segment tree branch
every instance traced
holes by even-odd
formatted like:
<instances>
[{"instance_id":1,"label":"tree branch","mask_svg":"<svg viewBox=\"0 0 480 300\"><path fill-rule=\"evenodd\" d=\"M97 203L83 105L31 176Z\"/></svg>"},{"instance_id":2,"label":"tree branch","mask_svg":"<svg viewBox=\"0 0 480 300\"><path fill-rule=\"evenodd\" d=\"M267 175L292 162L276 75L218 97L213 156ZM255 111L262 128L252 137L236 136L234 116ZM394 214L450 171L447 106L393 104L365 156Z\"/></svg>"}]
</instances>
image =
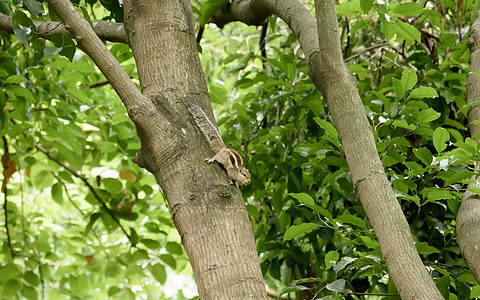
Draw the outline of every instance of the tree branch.
<instances>
[{"instance_id":1,"label":"tree branch","mask_svg":"<svg viewBox=\"0 0 480 300\"><path fill-rule=\"evenodd\" d=\"M334 0L315 0L315 4L318 44L322 43L318 50L312 53L309 73L315 85L321 92L328 105L344 151L356 193L362 204L376 234L383 256L392 279L400 294L402 299L426 298L433 299L444 299L426 269L415 247L408 224L399 203L387 178L382 164L378 155L372 130L367 118L366 113L355 82L343 59L338 30L338 23Z\"/></svg>"},{"instance_id":2,"label":"tree branch","mask_svg":"<svg viewBox=\"0 0 480 300\"><path fill-rule=\"evenodd\" d=\"M106 47L90 26L86 20L82 18L71 2L66 0L48 0L49 5L53 7L59 17L65 25L66 28L77 41L79 46L93 61L105 76L117 93L126 107L131 119L136 125L143 124L145 129L148 130L149 126L143 123L152 118L141 117L149 111L153 111L152 104L143 96L112 54Z\"/></svg>"},{"instance_id":3,"label":"tree branch","mask_svg":"<svg viewBox=\"0 0 480 300\"><path fill-rule=\"evenodd\" d=\"M93 29L98 37L103 40L128 44L127 38L123 23L115 23L102 20L91 20L93 25ZM32 21L36 27L36 33L39 37L50 40L53 34L64 34L72 36L62 23L50 21L46 22L38 21ZM12 25L12 17L4 14L0 13L0 29L10 34L14 34L14 29Z\"/></svg>"},{"instance_id":4,"label":"tree branch","mask_svg":"<svg viewBox=\"0 0 480 300\"><path fill-rule=\"evenodd\" d=\"M319 49L317 34L317 27L315 19L308 9L301 3L296 0L292 1L284 0L232 0L231 4L224 7L211 18L210 22L222 27L229 22L240 21L248 25L263 25L268 17L273 14L277 15L281 19L285 21L298 39L306 56L307 61L310 61L310 55Z\"/></svg>"},{"instance_id":5,"label":"tree branch","mask_svg":"<svg viewBox=\"0 0 480 300\"><path fill-rule=\"evenodd\" d=\"M115 215L112 210L111 211L103 200L97 193L94 187L91 185L83 174L80 174L75 170L61 161L57 158L50 154L50 151L42 147L38 144L34 145L38 150L46 155L50 159L56 163L64 168L77 178L81 179L84 183L89 189L95 198L106 211L123 232L130 242L131 238Z\"/></svg>"},{"instance_id":6,"label":"tree branch","mask_svg":"<svg viewBox=\"0 0 480 300\"><path fill-rule=\"evenodd\" d=\"M248 25L261 25L265 24L267 18L272 14L272 10L263 3L263 0L258 1L242 0L233 0L230 4L226 5L211 17L210 22L215 24L221 28L227 24L236 21L240 21Z\"/></svg>"},{"instance_id":7,"label":"tree branch","mask_svg":"<svg viewBox=\"0 0 480 300\"><path fill-rule=\"evenodd\" d=\"M7 184L8 180L15 171L15 164L12 162L10 161L10 157L7 140L5 136L2 136L4 147L4 154L2 155L3 175L4 179L2 185L2 191L4 194L4 214L5 226L7 238L7 242L12 258L16 256L11 242L11 238L9 229L8 224L8 211L7 204L8 206L7 193ZM13 171L11 170L12 164L13 163Z\"/></svg>"}]
</instances>

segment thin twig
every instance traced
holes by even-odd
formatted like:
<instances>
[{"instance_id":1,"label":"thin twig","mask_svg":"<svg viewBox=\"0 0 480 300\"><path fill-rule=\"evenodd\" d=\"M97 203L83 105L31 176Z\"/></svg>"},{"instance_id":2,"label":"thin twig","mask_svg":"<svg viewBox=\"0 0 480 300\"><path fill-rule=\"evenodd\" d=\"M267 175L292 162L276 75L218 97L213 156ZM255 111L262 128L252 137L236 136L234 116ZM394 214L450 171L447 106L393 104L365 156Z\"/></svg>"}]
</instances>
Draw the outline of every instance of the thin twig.
<instances>
[{"instance_id":1,"label":"thin twig","mask_svg":"<svg viewBox=\"0 0 480 300\"><path fill-rule=\"evenodd\" d=\"M371 50L378 48L393 48L391 45L387 44L376 44L378 45L373 45L369 47L364 49L364 50L360 52L350 56L350 57L345 58L345 61L348 61L357 57L358 57L363 54L370 51Z\"/></svg>"},{"instance_id":2,"label":"thin twig","mask_svg":"<svg viewBox=\"0 0 480 300\"><path fill-rule=\"evenodd\" d=\"M65 184L62 184L64 188L65 193L67 197L67 198L70 202L81 215L85 218L86 218L86 215L80 208L73 200L68 192L68 190ZM96 233L93 227L93 225L90 229L90 230L95 238L96 238L100 245L102 245L102 242L100 238ZM109 254L107 253L105 249L103 249L103 251L107 258L109 258ZM61 182L60 178L54 174L53 175L57 180Z\"/></svg>"},{"instance_id":3,"label":"thin twig","mask_svg":"<svg viewBox=\"0 0 480 300\"><path fill-rule=\"evenodd\" d=\"M43 153L50 159L59 165L63 167L73 175L78 178L81 179L91 192L95 198L100 204L107 212L114 221L120 228L128 239L131 241L131 237L130 236L120 222L116 217L112 210L109 209L101 197L97 193L95 189L88 181L84 175L79 173L66 164L50 154L50 151L42 147L38 143L34 145L37 149Z\"/></svg>"}]
</instances>

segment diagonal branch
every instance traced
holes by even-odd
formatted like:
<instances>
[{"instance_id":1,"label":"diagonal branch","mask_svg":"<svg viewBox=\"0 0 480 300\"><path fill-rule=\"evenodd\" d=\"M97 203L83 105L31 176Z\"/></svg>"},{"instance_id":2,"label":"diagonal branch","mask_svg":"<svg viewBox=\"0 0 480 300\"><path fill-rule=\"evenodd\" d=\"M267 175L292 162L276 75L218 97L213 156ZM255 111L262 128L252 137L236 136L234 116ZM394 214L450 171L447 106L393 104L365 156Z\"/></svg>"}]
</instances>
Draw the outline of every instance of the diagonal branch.
<instances>
[{"instance_id":1,"label":"diagonal branch","mask_svg":"<svg viewBox=\"0 0 480 300\"><path fill-rule=\"evenodd\" d=\"M88 22L81 16L70 1L66 0L48 0L48 2L54 9L73 38L77 40L79 46L93 61L105 76L121 99L125 106L133 122L138 125L143 124L148 118L141 117L149 111L152 105L145 96L143 96L136 86L130 79L128 75L90 26Z\"/></svg>"},{"instance_id":2,"label":"diagonal branch","mask_svg":"<svg viewBox=\"0 0 480 300\"><path fill-rule=\"evenodd\" d=\"M111 211L103 200L97 193L95 189L89 182L84 175L79 173L75 170L61 161L57 158L51 155L50 151L42 147L38 144L36 144L35 147L53 161L64 168L68 171L73 175L83 181L95 198L106 211L123 232L127 238L131 241L131 236L127 232L115 215L112 210Z\"/></svg>"},{"instance_id":3,"label":"diagonal branch","mask_svg":"<svg viewBox=\"0 0 480 300\"><path fill-rule=\"evenodd\" d=\"M128 44L127 38L123 23L115 23L102 20L91 20L93 25L93 29L100 39L112 42L118 42ZM32 21L36 27L36 34L40 37L51 41L52 34L63 34L70 35L70 33L62 23L50 21L46 22L38 21ZM0 29L10 34L14 34L14 29L12 25L12 17L4 14L0 13Z\"/></svg>"},{"instance_id":4,"label":"diagonal branch","mask_svg":"<svg viewBox=\"0 0 480 300\"><path fill-rule=\"evenodd\" d=\"M269 6L263 4L264 0L259 1L241 0L234 0L229 4L225 6L217 12L211 17L210 22L215 24L221 28L230 22L239 21L248 25L261 25L265 24L266 20L273 12Z\"/></svg>"}]
</instances>

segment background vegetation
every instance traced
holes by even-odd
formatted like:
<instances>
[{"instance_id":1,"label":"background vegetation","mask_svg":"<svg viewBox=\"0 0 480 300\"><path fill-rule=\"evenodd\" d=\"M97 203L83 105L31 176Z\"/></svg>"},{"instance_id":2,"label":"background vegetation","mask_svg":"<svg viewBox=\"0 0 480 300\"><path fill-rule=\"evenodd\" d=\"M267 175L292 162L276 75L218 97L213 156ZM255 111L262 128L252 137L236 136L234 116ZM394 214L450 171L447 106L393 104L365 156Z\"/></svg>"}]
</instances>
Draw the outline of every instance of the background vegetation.
<instances>
[{"instance_id":1,"label":"background vegetation","mask_svg":"<svg viewBox=\"0 0 480 300\"><path fill-rule=\"evenodd\" d=\"M72 40L60 34L48 42L35 36L30 20L50 20L56 18L45 4L34 0L16 1L0 0L0 13L13 16L15 35L2 34L0 61L0 117L4 167L2 191L4 199L0 256L0 294L2 298L52 299L73 298L87 299L128 298L189 299L192 288L166 288L177 273L190 277L191 271L161 192L152 176L130 161L140 148L135 130L121 102L91 61L80 51L75 52ZM296 39L282 21L270 17L266 37L266 60L261 54L259 45L261 29L232 22L221 29L207 24L199 49L218 123L226 144L244 154L253 179L251 184L242 188L255 235L263 273L270 295L303 299L357 299L396 298L397 293L385 267L375 235L354 190L340 142L323 99L308 77L305 59ZM375 136L378 150L416 241L417 248L445 299L466 299L480 297L480 286L466 268L456 241L455 220L461 197L474 171L472 162L479 161L479 147L467 131L465 87L469 70L468 29L480 4L474 1L422 1L412 2L340 1L337 7L344 57L350 70L354 75ZM91 18L122 21L123 14L117 1L79 1L78 6ZM132 78L137 78L135 64L128 45L107 43L111 51ZM195 16L205 16L208 2L193 2ZM313 11L313 3L304 1Z\"/></svg>"}]
</instances>

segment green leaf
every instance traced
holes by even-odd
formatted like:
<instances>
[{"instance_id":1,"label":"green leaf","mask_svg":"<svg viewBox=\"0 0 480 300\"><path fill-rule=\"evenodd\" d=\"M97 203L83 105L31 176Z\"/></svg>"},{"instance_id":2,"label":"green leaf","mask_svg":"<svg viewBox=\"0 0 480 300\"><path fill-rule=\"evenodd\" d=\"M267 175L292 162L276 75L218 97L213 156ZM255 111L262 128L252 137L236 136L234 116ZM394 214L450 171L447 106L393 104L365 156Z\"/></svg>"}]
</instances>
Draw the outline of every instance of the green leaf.
<instances>
[{"instance_id":1,"label":"green leaf","mask_svg":"<svg viewBox=\"0 0 480 300\"><path fill-rule=\"evenodd\" d=\"M38 17L38 16L44 12L42 3L39 2L35 0L24 0L24 3L27 8L33 15Z\"/></svg>"},{"instance_id":2,"label":"green leaf","mask_svg":"<svg viewBox=\"0 0 480 300\"><path fill-rule=\"evenodd\" d=\"M333 144L337 146L341 146L340 145L338 138L338 133L334 126L329 122L324 119L317 117L314 118L314 119L317 124L323 129L325 130L329 138L328 140Z\"/></svg>"},{"instance_id":3,"label":"green leaf","mask_svg":"<svg viewBox=\"0 0 480 300\"><path fill-rule=\"evenodd\" d=\"M448 191L444 189L437 188L433 188L431 189L423 189L425 190L421 192L423 193L427 193L427 197L429 201L435 201L439 200L452 199L454 196Z\"/></svg>"},{"instance_id":4,"label":"green leaf","mask_svg":"<svg viewBox=\"0 0 480 300\"><path fill-rule=\"evenodd\" d=\"M366 14L370 11L373 6L373 1L371 0L360 0L360 5L364 13Z\"/></svg>"},{"instance_id":5,"label":"green leaf","mask_svg":"<svg viewBox=\"0 0 480 300\"><path fill-rule=\"evenodd\" d=\"M480 285L477 285L473 287L472 288L470 296L470 299L475 299L479 297L480 297Z\"/></svg>"},{"instance_id":6,"label":"green leaf","mask_svg":"<svg viewBox=\"0 0 480 300\"><path fill-rule=\"evenodd\" d=\"M326 285L326 288L331 291L343 293L346 292L346 288L345 283L347 282L343 279L338 279L331 283Z\"/></svg>"},{"instance_id":7,"label":"green leaf","mask_svg":"<svg viewBox=\"0 0 480 300\"><path fill-rule=\"evenodd\" d=\"M449 170L445 172L441 172L436 176L446 181L444 185L447 186L457 183L462 183L464 179L466 179L475 174L474 172L470 171L456 171L452 169Z\"/></svg>"},{"instance_id":8,"label":"green leaf","mask_svg":"<svg viewBox=\"0 0 480 300\"><path fill-rule=\"evenodd\" d=\"M115 178L103 178L102 180L104 187L105 185L106 190L113 194L117 194L120 192L123 187L123 185L121 181Z\"/></svg>"},{"instance_id":9,"label":"green leaf","mask_svg":"<svg viewBox=\"0 0 480 300\"><path fill-rule=\"evenodd\" d=\"M246 109L245 106L241 105L237 103L236 103L232 105L232 109L234 109L236 113L238 118L242 120L246 120L247 121L251 119L251 118Z\"/></svg>"},{"instance_id":10,"label":"green leaf","mask_svg":"<svg viewBox=\"0 0 480 300\"><path fill-rule=\"evenodd\" d=\"M401 81L395 78L393 78L392 81L395 94L396 99L399 100L403 99L404 97L404 92Z\"/></svg>"},{"instance_id":11,"label":"green leaf","mask_svg":"<svg viewBox=\"0 0 480 300\"><path fill-rule=\"evenodd\" d=\"M337 14L340 16L345 16L350 14L354 14L355 15L361 13L363 9L360 6L358 1L346 1L344 2L340 2L336 7Z\"/></svg>"},{"instance_id":12,"label":"green leaf","mask_svg":"<svg viewBox=\"0 0 480 300\"><path fill-rule=\"evenodd\" d=\"M113 261L109 261L106 266L105 269L105 274L108 278L109 277L115 278L121 271L120 265L116 263Z\"/></svg>"},{"instance_id":13,"label":"green leaf","mask_svg":"<svg viewBox=\"0 0 480 300\"><path fill-rule=\"evenodd\" d=\"M474 106L478 104L480 104L480 99L479 101L475 101L471 103L463 105L459 110L458 113L459 115L460 113L465 115L466 116L467 111L469 107Z\"/></svg>"},{"instance_id":14,"label":"green leaf","mask_svg":"<svg viewBox=\"0 0 480 300\"><path fill-rule=\"evenodd\" d=\"M437 92L434 88L430 87L420 87L411 91L409 98L433 98L438 97L438 93Z\"/></svg>"},{"instance_id":15,"label":"green leaf","mask_svg":"<svg viewBox=\"0 0 480 300\"><path fill-rule=\"evenodd\" d=\"M113 286L109 288L108 293L108 294L110 297L115 295L122 291L122 289L116 286Z\"/></svg>"},{"instance_id":16,"label":"green leaf","mask_svg":"<svg viewBox=\"0 0 480 300\"><path fill-rule=\"evenodd\" d=\"M20 25L24 27L29 28L33 30L35 29L33 22L26 14L19 10L16 10L13 15L12 18L12 27L18 29L20 28Z\"/></svg>"},{"instance_id":17,"label":"green leaf","mask_svg":"<svg viewBox=\"0 0 480 300\"><path fill-rule=\"evenodd\" d=\"M88 12L87 11L84 6L80 6L80 9L82 13L82 15L84 18L89 24L91 28L93 28L93 24L90 18L90 16Z\"/></svg>"},{"instance_id":18,"label":"green leaf","mask_svg":"<svg viewBox=\"0 0 480 300\"><path fill-rule=\"evenodd\" d=\"M440 117L440 113L436 112L434 109L430 108L428 108L428 109L420 111L417 115L417 119L418 123L426 123L431 122L439 118Z\"/></svg>"},{"instance_id":19,"label":"green leaf","mask_svg":"<svg viewBox=\"0 0 480 300\"><path fill-rule=\"evenodd\" d=\"M287 293L305 290L308 290L309 288L301 284L307 283L318 282L319 280L315 278L311 277L307 278L303 278L296 280L292 281L289 285L280 292L280 295Z\"/></svg>"},{"instance_id":20,"label":"green leaf","mask_svg":"<svg viewBox=\"0 0 480 300\"><path fill-rule=\"evenodd\" d=\"M478 284L476 280L471 273L464 273L457 277L457 279L461 282L465 282L474 285Z\"/></svg>"},{"instance_id":21,"label":"green leaf","mask_svg":"<svg viewBox=\"0 0 480 300\"><path fill-rule=\"evenodd\" d=\"M215 13L229 2L229 0L208 0L203 2L200 8L200 14L198 20L201 26L203 27Z\"/></svg>"},{"instance_id":22,"label":"green leaf","mask_svg":"<svg viewBox=\"0 0 480 300\"><path fill-rule=\"evenodd\" d=\"M164 284L165 284L167 276L166 273L165 266L159 263L156 264L148 266L150 272L159 283L163 285Z\"/></svg>"},{"instance_id":23,"label":"green leaf","mask_svg":"<svg viewBox=\"0 0 480 300\"><path fill-rule=\"evenodd\" d=\"M305 204L308 207L313 209L313 208L317 206L315 203L314 199L309 195L305 193L290 193L288 195L296 199L301 203Z\"/></svg>"},{"instance_id":24,"label":"green leaf","mask_svg":"<svg viewBox=\"0 0 480 300\"><path fill-rule=\"evenodd\" d=\"M19 85L7 85L6 88L6 90L12 92L17 96L23 97L30 100L34 100L34 96L33 95L29 90Z\"/></svg>"},{"instance_id":25,"label":"green leaf","mask_svg":"<svg viewBox=\"0 0 480 300\"><path fill-rule=\"evenodd\" d=\"M283 242L287 241L292 239L301 237L310 232L318 227L318 224L312 223L304 223L297 225L293 225L289 228L286 231L284 235Z\"/></svg>"},{"instance_id":26,"label":"green leaf","mask_svg":"<svg viewBox=\"0 0 480 300\"><path fill-rule=\"evenodd\" d=\"M364 221L358 217L347 213L345 213L343 214L337 218L338 221L342 223L347 223L351 224L364 228L366 228L366 225Z\"/></svg>"},{"instance_id":27,"label":"green leaf","mask_svg":"<svg viewBox=\"0 0 480 300\"><path fill-rule=\"evenodd\" d=\"M87 291L89 287L89 282L86 276L85 275L81 275L79 276L71 276L68 278L69 280L71 290L75 295L80 296L84 295Z\"/></svg>"},{"instance_id":28,"label":"green leaf","mask_svg":"<svg viewBox=\"0 0 480 300\"><path fill-rule=\"evenodd\" d=\"M24 280L30 284L30 285L34 286L38 286L40 283L39 277L33 272L31 271L26 271L24 275Z\"/></svg>"},{"instance_id":29,"label":"green leaf","mask_svg":"<svg viewBox=\"0 0 480 300\"><path fill-rule=\"evenodd\" d=\"M289 286L281 290L280 295L282 295L286 293L296 292L310 289L308 287L301 285L291 285L293 286Z\"/></svg>"},{"instance_id":30,"label":"green leaf","mask_svg":"<svg viewBox=\"0 0 480 300\"><path fill-rule=\"evenodd\" d=\"M396 27L393 22L390 22L388 21L384 18L382 18L381 25L381 31L385 36L386 41L389 42L394 36L396 32Z\"/></svg>"},{"instance_id":31,"label":"green leaf","mask_svg":"<svg viewBox=\"0 0 480 300\"><path fill-rule=\"evenodd\" d=\"M223 104L227 101L227 98L228 94L226 88L225 90L225 86L217 83L213 83L209 85L209 92L212 103Z\"/></svg>"},{"instance_id":32,"label":"green leaf","mask_svg":"<svg viewBox=\"0 0 480 300\"><path fill-rule=\"evenodd\" d=\"M397 30L396 33L401 37L411 42L416 41L420 43L421 41L421 35L419 31L412 25L402 22L396 22L394 24Z\"/></svg>"},{"instance_id":33,"label":"green leaf","mask_svg":"<svg viewBox=\"0 0 480 300\"><path fill-rule=\"evenodd\" d=\"M46 57L50 57L50 56L58 53L63 49L61 48L49 46L46 46L44 50L44 55L45 53Z\"/></svg>"},{"instance_id":34,"label":"green leaf","mask_svg":"<svg viewBox=\"0 0 480 300\"><path fill-rule=\"evenodd\" d=\"M177 266L175 258L171 255L167 254L161 254L159 257L159 258L174 270L175 270Z\"/></svg>"},{"instance_id":35,"label":"green leaf","mask_svg":"<svg viewBox=\"0 0 480 300\"><path fill-rule=\"evenodd\" d=\"M413 130L416 128L415 124L408 124L406 120L394 120L391 126L404 128L408 129Z\"/></svg>"},{"instance_id":36,"label":"green leaf","mask_svg":"<svg viewBox=\"0 0 480 300\"><path fill-rule=\"evenodd\" d=\"M476 187L470 187L472 188L468 188L467 190L473 193L478 194L480 195L480 188Z\"/></svg>"},{"instance_id":37,"label":"green leaf","mask_svg":"<svg viewBox=\"0 0 480 300\"><path fill-rule=\"evenodd\" d=\"M296 199L301 203L302 203L306 206L325 217L329 220L332 220L333 218L331 214L328 210L321 207L316 204L315 203L314 199L309 195L305 193L290 193L288 195Z\"/></svg>"},{"instance_id":38,"label":"green leaf","mask_svg":"<svg viewBox=\"0 0 480 300\"><path fill-rule=\"evenodd\" d=\"M27 45L29 44L29 42L35 39L35 32L36 28L34 25L32 20L24 13L16 9L12 17L12 25L14 29L14 33L17 38L23 43Z\"/></svg>"},{"instance_id":39,"label":"green leaf","mask_svg":"<svg viewBox=\"0 0 480 300\"><path fill-rule=\"evenodd\" d=\"M417 3L413 2L410 2L406 3L401 3L396 6L395 7L393 11L395 13L400 15L411 16L419 16L423 11L423 10L422 6Z\"/></svg>"},{"instance_id":40,"label":"green leaf","mask_svg":"<svg viewBox=\"0 0 480 300\"><path fill-rule=\"evenodd\" d=\"M63 184L60 182L56 182L52 187L51 191L52 199L59 204L62 205L64 200L63 197Z\"/></svg>"},{"instance_id":41,"label":"green leaf","mask_svg":"<svg viewBox=\"0 0 480 300\"><path fill-rule=\"evenodd\" d=\"M330 251L325 255L325 265L327 270L334 266L336 262L339 258L339 253L336 251L332 251L334 250Z\"/></svg>"},{"instance_id":42,"label":"green leaf","mask_svg":"<svg viewBox=\"0 0 480 300\"><path fill-rule=\"evenodd\" d=\"M429 246L427 242L423 242L421 243L417 243L415 244L416 248L420 255L421 254L427 254L436 253L440 253L440 252L437 248L430 246Z\"/></svg>"},{"instance_id":43,"label":"green leaf","mask_svg":"<svg viewBox=\"0 0 480 300\"><path fill-rule=\"evenodd\" d=\"M432 164L433 160L433 156L430 151L426 148L421 147L423 148L413 149L413 151L414 155L421 161L426 165L429 166Z\"/></svg>"},{"instance_id":44,"label":"green leaf","mask_svg":"<svg viewBox=\"0 0 480 300\"><path fill-rule=\"evenodd\" d=\"M32 287L25 285L22 290L21 293L23 297L30 300L34 300L38 299L38 294L36 290Z\"/></svg>"},{"instance_id":45,"label":"green leaf","mask_svg":"<svg viewBox=\"0 0 480 300\"><path fill-rule=\"evenodd\" d=\"M160 248L161 246L161 245L158 241L151 239L143 239L139 241L141 242L140 243L144 244L147 248L154 249Z\"/></svg>"},{"instance_id":46,"label":"green leaf","mask_svg":"<svg viewBox=\"0 0 480 300\"><path fill-rule=\"evenodd\" d=\"M61 48L60 54L64 56L69 59L70 62L72 62L74 55L76 51L76 46L72 38L64 34L53 34L51 37L52 42L54 43L55 47L60 48Z\"/></svg>"},{"instance_id":47,"label":"green leaf","mask_svg":"<svg viewBox=\"0 0 480 300\"><path fill-rule=\"evenodd\" d=\"M19 292L21 288L21 284L18 280L14 279L9 279L3 286L3 291L2 296L9 297L11 297Z\"/></svg>"},{"instance_id":48,"label":"green leaf","mask_svg":"<svg viewBox=\"0 0 480 300\"><path fill-rule=\"evenodd\" d=\"M438 153L439 153L446 149L447 145L447 141L449 140L450 136L449 131L441 127L439 127L434 131L433 138L433 142L434 146Z\"/></svg>"},{"instance_id":49,"label":"green leaf","mask_svg":"<svg viewBox=\"0 0 480 300\"><path fill-rule=\"evenodd\" d=\"M183 252L183 250L179 243L173 242L168 242L166 245L166 249L169 253L174 254L181 255Z\"/></svg>"},{"instance_id":50,"label":"green leaf","mask_svg":"<svg viewBox=\"0 0 480 300\"><path fill-rule=\"evenodd\" d=\"M23 82L27 82L27 79L25 77L18 75L12 75L8 77L5 82L6 83L18 84Z\"/></svg>"},{"instance_id":51,"label":"green leaf","mask_svg":"<svg viewBox=\"0 0 480 300\"><path fill-rule=\"evenodd\" d=\"M132 227L130 227L130 234L131 242L132 246L135 246L138 242L139 238L137 233L135 229Z\"/></svg>"},{"instance_id":52,"label":"green leaf","mask_svg":"<svg viewBox=\"0 0 480 300\"><path fill-rule=\"evenodd\" d=\"M8 4L3 0L0 0L0 13L2 13L6 15L10 16L12 15L12 11Z\"/></svg>"},{"instance_id":53,"label":"green leaf","mask_svg":"<svg viewBox=\"0 0 480 300\"><path fill-rule=\"evenodd\" d=\"M460 203L457 199L453 198L449 199L447 199L447 205L450 210L456 215L458 214L458 211L460 207Z\"/></svg>"},{"instance_id":54,"label":"green leaf","mask_svg":"<svg viewBox=\"0 0 480 300\"><path fill-rule=\"evenodd\" d=\"M436 285L441 294L443 295L444 299L449 299L449 292L450 280L451 282L450 276L447 275L440 278L436 280Z\"/></svg>"},{"instance_id":55,"label":"green leaf","mask_svg":"<svg viewBox=\"0 0 480 300\"><path fill-rule=\"evenodd\" d=\"M411 68L406 68L402 73L401 82L403 91L407 91L413 88L417 82L418 78L416 72Z\"/></svg>"}]
</instances>

